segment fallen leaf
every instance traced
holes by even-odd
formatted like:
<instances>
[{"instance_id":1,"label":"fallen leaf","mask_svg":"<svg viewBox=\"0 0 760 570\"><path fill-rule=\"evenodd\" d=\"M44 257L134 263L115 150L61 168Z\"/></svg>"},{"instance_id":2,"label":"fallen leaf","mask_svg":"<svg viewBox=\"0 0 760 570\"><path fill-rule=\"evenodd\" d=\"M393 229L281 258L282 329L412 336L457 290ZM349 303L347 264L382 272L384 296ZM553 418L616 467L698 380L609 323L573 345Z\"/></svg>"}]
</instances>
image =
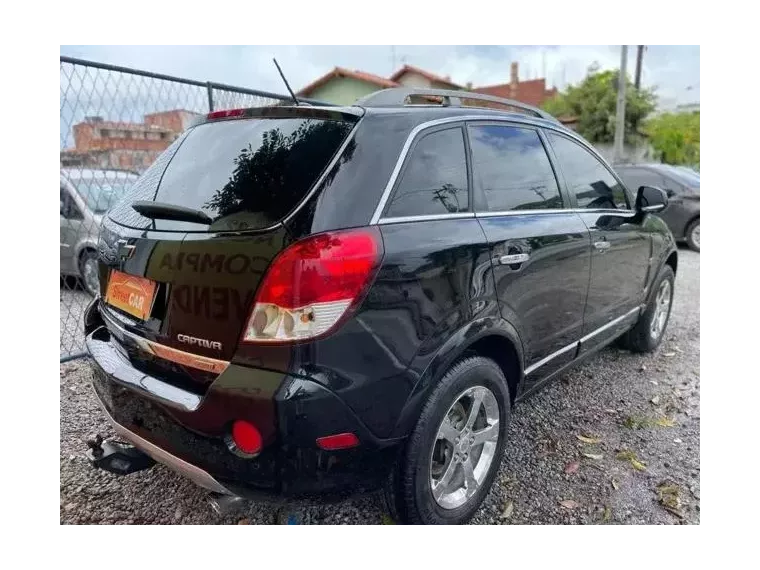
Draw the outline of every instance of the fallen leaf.
<instances>
[{"instance_id":1,"label":"fallen leaf","mask_svg":"<svg viewBox=\"0 0 760 570\"><path fill-rule=\"evenodd\" d=\"M383 514L382 517L382 524L387 525L395 525L395 521L387 514Z\"/></svg>"},{"instance_id":2,"label":"fallen leaf","mask_svg":"<svg viewBox=\"0 0 760 570\"><path fill-rule=\"evenodd\" d=\"M619 488L619 483L617 479L616 478L612 478L611 481L611 485L615 491L616 490Z\"/></svg>"},{"instance_id":3,"label":"fallen leaf","mask_svg":"<svg viewBox=\"0 0 760 570\"><path fill-rule=\"evenodd\" d=\"M585 453L582 453L583 456L589 459L595 460L599 460L603 459L603 454L587 453L583 452Z\"/></svg>"},{"instance_id":4,"label":"fallen leaf","mask_svg":"<svg viewBox=\"0 0 760 570\"><path fill-rule=\"evenodd\" d=\"M617 453L616 456L617 459L625 460L629 460L636 457L635 453L629 450L625 449Z\"/></svg>"},{"instance_id":5,"label":"fallen leaf","mask_svg":"<svg viewBox=\"0 0 760 570\"><path fill-rule=\"evenodd\" d=\"M501 515L501 519L505 520L511 517L512 514L514 509L513 501L509 501L505 506L505 507Z\"/></svg>"},{"instance_id":6,"label":"fallen leaf","mask_svg":"<svg viewBox=\"0 0 760 570\"><path fill-rule=\"evenodd\" d=\"M658 497L658 501L664 509L679 518L683 518L683 514L681 512L681 499L680 501L681 489L677 485L670 483L662 483L656 487Z\"/></svg>"},{"instance_id":7,"label":"fallen leaf","mask_svg":"<svg viewBox=\"0 0 760 570\"><path fill-rule=\"evenodd\" d=\"M646 471L646 464L638 460L635 453L630 450L621 450L616 456L617 459L629 461L633 467L635 469L639 471Z\"/></svg>"},{"instance_id":8,"label":"fallen leaf","mask_svg":"<svg viewBox=\"0 0 760 570\"><path fill-rule=\"evenodd\" d=\"M240 520L239 520L237 524L240 525L248 525L250 524L249 519L245 518Z\"/></svg>"},{"instance_id":9,"label":"fallen leaf","mask_svg":"<svg viewBox=\"0 0 760 570\"><path fill-rule=\"evenodd\" d=\"M608 521L610 520L611 516L611 508L607 505L605 505L604 510L603 517L603 521L607 522Z\"/></svg>"},{"instance_id":10,"label":"fallen leaf","mask_svg":"<svg viewBox=\"0 0 760 570\"><path fill-rule=\"evenodd\" d=\"M660 397L657 395L650 400L653 405L658 405L660 401Z\"/></svg>"},{"instance_id":11,"label":"fallen leaf","mask_svg":"<svg viewBox=\"0 0 760 570\"><path fill-rule=\"evenodd\" d=\"M560 501L560 505L565 508L570 509L574 509L581 505L575 501L573 500L562 500L564 501Z\"/></svg>"},{"instance_id":12,"label":"fallen leaf","mask_svg":"<svg viewBox=\"0 0 760 570\"><path fill-rule=\"evenodd\" d=\"M679 443L678 444L682 443L682 440L678 438L676 438L672 441L675 443Z\"/></svg>"},{"instance_id":13,"label":"fallen leaf","mask_svg":"<svg viewBox=\"0 0 760 570\"><path fill-rule=\"evenodd\" d=\"M569 474L571 474L577 472L579 468L580 464L577 460L566 465L564 469L564 473Z\"/></svg>"},{"instance_id":14,"label":"fallen leaf","mask_svg":"<svg viewBox=\"0 0 760 570\"><path fill-rule=\"evenodd\" d=\"M646 467L644 463L641 462L636 459L631 459L630 462L631 464L634 468L635 469L639 471L646 471Z\"/></svg>"},{"instance_id":15,"label":"fallen leaf","mask_svg":"<svg viewBox=\"0 0 760 570\"><path fill-rule=\"evenodd\" d=\"M589 436L580 435L576 435L576 438L580 441L587 444L595 444L600 443L601 439Z\"/></svg>"},{"instance_id":16,"label":"fallen leaf","mask_svg":"<svg viewBox=\"0 0 760 570\"><path fill-rule=\"evenodd\" d=\"M650 380L650 383L656 386L658 385L658 382L654 380Z\"/></svg>"},{"instance_id":17,"label":"fallen leaf","mask_svg":"<svg viewBox=\"0 0 760 570\"><path fill-rule=\"evenodd\" d=\"M664 357L672 357L676 355L676 353L674 352L668 352L663 354Z\"/></svg>"},{"instance_id":18,"label":"fallen leaf","mask_svg":"<svg viewBox=\"0 0 760 570\"><path fill-rule=\"evenodd\" d=\"M671 427L675 426L675 420L670 418L665 417L661 417L654 421L658 426L665 427Z\"/></svg>"}]
</instances>

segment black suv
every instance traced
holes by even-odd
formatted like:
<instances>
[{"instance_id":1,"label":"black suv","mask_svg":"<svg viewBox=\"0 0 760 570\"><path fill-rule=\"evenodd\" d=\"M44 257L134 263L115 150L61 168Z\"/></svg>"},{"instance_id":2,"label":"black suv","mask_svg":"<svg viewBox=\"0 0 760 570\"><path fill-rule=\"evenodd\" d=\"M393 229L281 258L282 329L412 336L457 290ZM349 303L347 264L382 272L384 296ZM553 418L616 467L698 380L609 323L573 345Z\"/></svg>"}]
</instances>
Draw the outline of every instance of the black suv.
<instances>
[{"instance_id":1,"label":"black suv","mask_svg":"<svg viewBox=\"0 0 760 570\"><path fill-rule=\"evenodd\" d=\"M99 243L100 295L85 312L86 343L93 360L93 388L118 435L130 445L94 441L92 457L97 466L122 474L161 461L217 494L255 499L298 500L383 489L390 511L402 522L457 523L469 520L491 488L507 443L505 437L512 406L548 380L616 339L633 351L652 351L661 343L669 316L678 259L673 236L654 212L666 207L667 197L658 188L642 187L635 198L592 147L542 111L516 102L472 94L400 88L378 92L349 107L286 106L215 112L187 131L150 167L104 221Z\"/></svg>"}]
</instances>

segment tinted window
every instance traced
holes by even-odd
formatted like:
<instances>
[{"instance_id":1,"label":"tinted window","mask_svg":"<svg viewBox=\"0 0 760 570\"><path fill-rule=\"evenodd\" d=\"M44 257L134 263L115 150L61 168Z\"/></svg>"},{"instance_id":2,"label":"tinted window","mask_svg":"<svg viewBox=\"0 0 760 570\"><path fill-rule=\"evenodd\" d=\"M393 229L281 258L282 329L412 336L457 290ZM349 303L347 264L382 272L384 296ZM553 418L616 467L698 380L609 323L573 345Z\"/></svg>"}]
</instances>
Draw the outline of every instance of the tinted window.
<instances>
[{"instance_id":1,"label":"tinted window","mask_svg":"<svg viewBox=\"0 0 760 570\"><path fill-rule=\"evenodd\" d=\"M630 208L625 191L608 170L596 157L580 145L554 133L548 134L560 165L570 192L576 196L578 207L585 208L626 209Z\"/></svg>"},{"instance_id":2,"label":"tinted window","mask_svg":"<svg viewBox=\"0 0 760 570\"><path fill-rule=\"evenodd\" d=\"M418 141L410 155L400 181L388 206L385 217L444 214L468 211L469 206L467 182L467 173L463 133L460 127L430 133Z\"/></svg>"},{"instance_id":3,"label":"tinted window","mask_svg":"<svg viewBox=\"0 0 760 570\"><path fill-rule=\"evenodd\" d=\"M128 193L124 200L145 199L146 189L158 186L153 200L201 210L213 219L212 231L262 228L276 223L293 210L305 196L351 130L353 124L341 121L301 118L262 118L212 122L199 125L186 132L178 146L173 145L153 164L161 166L157 172L151 167L135 185L135 191ZM118 222L133 225L144 220L135 219L121 201L110 215ZM157 225L164 230L178 229L203 230L203 226L181 222L157 220Z\"/></svg>"},{"instance_id":4,"label":"tinted window","mask_svg":"<svg viewBox=\"0 0 760 570\"><path fill-rule=\"evenodd\" d=\"M644 169L635 169L627 168L616 170L629 190L636 193L641 186L653 186L665 189L664 179L655 172Z\"/></svg>"},{"instance_id":5,"label":"tinted window","mask_svg":"<svg viewBox=\"0 0 760 570\"><path fill-rule=\"evenodd\" d=\"M504 211L513 210L562 208L562 201L557 183L548 157L537 132L533 130L509 126L491 125L469 127L472 156L474 188L481 192L484 197L487 211Z\"/></svg>"}]
</instances>

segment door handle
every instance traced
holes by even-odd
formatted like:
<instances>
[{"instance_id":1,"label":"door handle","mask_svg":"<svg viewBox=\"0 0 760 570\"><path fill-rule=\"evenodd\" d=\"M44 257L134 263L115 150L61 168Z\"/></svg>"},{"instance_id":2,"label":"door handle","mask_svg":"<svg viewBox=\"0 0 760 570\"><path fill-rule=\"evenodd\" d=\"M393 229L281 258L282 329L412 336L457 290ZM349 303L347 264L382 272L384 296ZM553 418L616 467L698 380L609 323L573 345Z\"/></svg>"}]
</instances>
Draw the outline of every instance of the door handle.
<instances>
[{"instance_id":1,"label":"door handle","mask_svg":"<svg viewBox=\"0 0 760 570\"><path fill-rule=\"evenodd\" d=\"M526 262L530 257L529 253L521 253L517 254L504 255L498 258L499 263L503 265L507 265L520 264Z\"/></svg>"},{"instance_id":2,"label":"door handle","mask_svg":"<svg viewBox=\"0 0 760 570\"><path fill-rule=\"evenodd\" d=\"M603 253L608 250L611 246L610 242L604 240L602 241L598 241L594 243L594 247L601 253Z\"/></svg>"}]
</instances>

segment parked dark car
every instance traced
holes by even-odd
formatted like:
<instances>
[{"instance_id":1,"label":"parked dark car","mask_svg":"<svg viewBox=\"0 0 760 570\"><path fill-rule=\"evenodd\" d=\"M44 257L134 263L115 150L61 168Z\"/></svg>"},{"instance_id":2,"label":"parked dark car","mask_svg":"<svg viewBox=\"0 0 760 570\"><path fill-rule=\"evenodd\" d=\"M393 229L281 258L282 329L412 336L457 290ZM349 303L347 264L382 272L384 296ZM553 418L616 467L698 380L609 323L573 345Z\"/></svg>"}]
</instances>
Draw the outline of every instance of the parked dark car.
<instances>
[{"instance_id":1,"label":"parked dark car","mask_svg":"<svg viewBox=\"0 0 760 570\"><path fill-rule=\"evenodd\" d=\"M125 446L93 440L92 459L97 466L123 475L149 466L153 457L215 493L217 505L234 497L268 500L312 500L382 489L390 512L402 522L461 523L473 515L489 491L503 456L512 406L551 379L615 340L637 353L655 350L662 340L670 312L678 253L666 224L653 214L668 204L663 191L644 186L635 198L590 144L540 110L519 103L467 94L471 106L463 106L457 92L399 89L377 92L349 107L288 106L215 112L182 134L108 214L99 241L101 296L85 311L85 330L97 396ZM475 106L509 104L510 111ZM419 95L426 104L405 103Z\"/></svg>"},{"instance_id":2,"label":"parked dark car","mask_svg":"<svg viewBox=\"0 0 760 570\"><path fill-rule=\"evenodd\" d=\"M668 208L658 214L667 224L676 239L687 243L690 248L696 251L700 251L700 177L698 173L685 167L662 164L633 164L615 166L616 170L628 188L634 190L643 185L659 187L665 190L669 198Z\"/></svg>"}]
</instances>

